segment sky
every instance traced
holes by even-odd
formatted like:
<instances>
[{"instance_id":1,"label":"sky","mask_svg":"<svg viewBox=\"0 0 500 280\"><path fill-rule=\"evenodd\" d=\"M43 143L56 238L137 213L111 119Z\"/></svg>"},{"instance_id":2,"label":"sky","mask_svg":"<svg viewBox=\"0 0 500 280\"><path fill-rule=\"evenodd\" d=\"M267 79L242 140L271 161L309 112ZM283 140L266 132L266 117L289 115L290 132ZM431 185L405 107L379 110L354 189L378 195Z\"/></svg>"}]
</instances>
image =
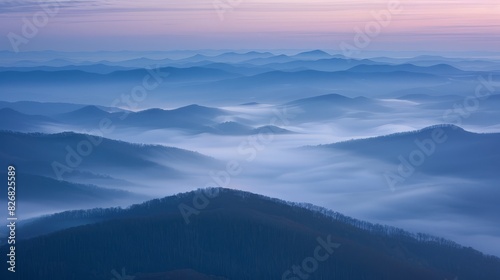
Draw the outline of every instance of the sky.
<instances>
[{"instance_id":1,"label":"sky","mask_svg":"<svg viewBox=\"0 0 500 280\"><path fill-rule=\"evenodd\" d=\"M127 0L45 0L21 0L16 1L1 1L0 6L0 50L16 50L23 51L46 50L78 51L118 50L226 49L315 49L340 50L345 45L368 50L498 51L500 44L500 0L402 0L398 1L358 0L150 0L137 1ZM375 14L389 15L389 20L377 20ZM356 46L356 38L369 38ZM371 28L372 33L367 34L366 27Z\"/></svg>"}]
</instances>

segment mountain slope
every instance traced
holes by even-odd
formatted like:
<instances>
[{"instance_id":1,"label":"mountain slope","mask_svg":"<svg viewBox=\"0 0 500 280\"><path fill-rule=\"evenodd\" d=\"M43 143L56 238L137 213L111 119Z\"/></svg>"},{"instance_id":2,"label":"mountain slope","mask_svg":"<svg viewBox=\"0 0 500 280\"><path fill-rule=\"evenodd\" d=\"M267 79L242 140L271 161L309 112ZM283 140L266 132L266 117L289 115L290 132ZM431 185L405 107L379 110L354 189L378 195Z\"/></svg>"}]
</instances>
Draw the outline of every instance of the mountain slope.
<instances>
[{"instance_id":1,"label":"mountain slope","mask_svg":"<svg viewBox=\"0 0 500 280\"><path fill-rule=\"evenodd\" d=\"M56 180L45 176L31 175L23 171L16 177L16 182L19 187L16 193L18 197L22 199L22 205L17 212L19 217L27 217L38 216L42 213L53 213L68 209L88 209L98 207L108 207L116 205L127 205L131 203L143 201L150 197L137 193L133 193L116 189L105 188L94 185L69 182ZM7 205L7 197L5 196L0 198L0 203ZM17 166L21 171L24 166ZM7 176L4 172L0 174Z\"/></svg>"},{"instance_id":2,"label":"mountain slope","mask_svg":"<svg viewBox=\"0 0 500 280\"><path fill-rule=\"evenodd\" d=\"M401 157L410 163L414 161L420 162L423 158L424 163L418 165L418 170L426 173L438 175L450 175L472 179L498 179L498 172L496 167L500 165L500 148L498 144L500 140L500 133L480 134L468 132L459 127L452 125L438 125L411 132L395 134L379 137L344 142L319 146L314 149L326 150L331 149L349 151L359 155L370 157L397 164L401 163Z\"/></svg>"},{"instance_id":3,"label":"mountain slope","mask_svg":"<svg viewBox=\"0 0 500 280\"><path fill-rule=\"evenodd\" d=\"M442 239L420 234L414 235L399 229L362 222L325 209L306 205L292 204L249 193L224 189L209 189L151 201L122 210L118 209L83 211L55 215L41 220L45 226L66 220L78 221L95 218L99 223L76 227L20 242L17 251L23 258L23 269L16 275L25 279L109 279L111 270L125 267L128 275L138 275L167 272L180 269L192 269L208 275L215 275L229 279L293 279L293 267L298 264L300 273L310 279L389 280L395 279L422 280L441 280L447 278L494 280L500 278L500 260ZM189 225L178 209L192 206L198 200L199 212L188 217ZM315 263L314 269L307 268L308 262ZM312 260L321 256L322 261Z\"/></svg>"},{"instance_id":4,"label":"mountain slope","mask_svg":"<svg viewBox=\"0 0 500 280\"><path fill-rule=\"evenodd\" d=\"M355 113L358 114L362 112L368 114L379 112L387 112L393 109L382 105L376 100L363 97L358 97L352 98L337 94L328 94L299 99L283 104L282 106L298 112L294 120L297 121L327 121L331 119Z\"/></svg>"},{"instance_id":5,"label":"mountain slope","mask_svg":"<svg viewBox=\"0 0 500 280\"><path fill-rule=\"evenodd\" d=\"M331 56L331 55L321 50L312 50L314 51L310 51L302 52L293 56L294 59L309 59L313 60L330 58Z\"/></svg>"},{"instance_id":6,"label":"mountain slope","mask_svg":"<svg viewBox=\"0 0 500 280\"><path fill-rule=\"evenodd\" d=\"M231 114L225 110L195 105L191 105L170 110L157 109L151 109L135 112L123 112L109 113L95 106L87 106L74 111L53 116L57 121L79 128L84 128L90 130L98 130L102 120L106 120L110 121L114 127L126 129L131 128L135 128L141 131L145 131L153 129L175 128L180 129L189 133L199 133L212 132L210 126L218 123L214 120L218 117Z\"/></svg>"},{"instance_id":7,"label":"mountain slope","mask_svg":"<svg viewBox=\"0 0 500 280\"><path fill-rule=\"evenodd\" d=\"M50 115L66 113L72 111L79 109L85 106L80 104L60 103L45 103L28 101L10 102L0 101L0 108L9 108L24 114L37 115Z\"/></svg>"},{"instance_id":8,"label":"mountain slope","mask_svg":"<svg viewBox=\"0 0 500 280\"><path fill-rule=\"evenodd\" d=\"M193 168L199 168L216 163L214 159L202 155L198 153L180 149L155 145L140 145L83 134L72 133L48 134L35 133L27 134L4 131L0 131L0 136L3 145L0 146L0 154L6 162L13 162L22 167L24 173L46 176L61 179L79 172L89 172L95 174L104 174L121 178L132 172L138 174L142 172L143 176L154 175L166 178L178 178L183 176L182 168L186 167Z\"/></svg>"},{"instance_id":9,"label":"mountain slope","mask_svg":"<svg viewBox=\"0 0 500 280\"><path fill-rule=\"evenodd\" d=\"M9 108L2 108L0 111L0 118L3 122L0 122L0 130L7 130L23 132L32 132L39 131L40 127L56 124L58 122L50 118L44 116L34 115L27 115L14 110Z\"/></svg>"}]
</instances>

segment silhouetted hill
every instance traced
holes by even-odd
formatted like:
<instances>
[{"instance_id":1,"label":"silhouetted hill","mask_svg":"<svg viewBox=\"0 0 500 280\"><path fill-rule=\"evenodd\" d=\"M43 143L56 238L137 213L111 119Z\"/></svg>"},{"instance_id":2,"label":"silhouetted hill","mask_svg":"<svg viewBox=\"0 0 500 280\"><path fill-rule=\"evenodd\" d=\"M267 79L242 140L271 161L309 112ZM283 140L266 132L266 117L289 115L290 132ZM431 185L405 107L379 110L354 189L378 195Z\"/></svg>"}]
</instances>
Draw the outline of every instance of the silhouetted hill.
<instances>
[{"instance_id":1,"label":"silhouetted hill","mask_svg":"<svg viewBox=\"0 0 500 280\"><path fill-rule=\"evenodd\" d=\"M31 115L40 115L49 116L67 113L80 109L88 105L68 103L50 102L38 102L28 101L8 102L0 101L0 108L10 108L24 114ZM119 108L113 107L95 106L107 112L121 112L125 110Z\"/></svg>"},{"instance_id":2,"label":"silhouetted hill","mask_svg":"<svg viewBox=\"0 0 500 280\"><path fill-rule=\"evenodd\" d=\"M9 108L2 108L0 111L0 119L2 120L0 123L0 130L7 130L23 132L38 132L39 127L52 124L57 123L55 120L44 116L28 115L21 113Z\"/></svg>"},{"instance_id":3,"label":"silhouetted hill","mask_svg":"<svg viewBox=\"0 0 500 280\"><path fill-rule=\"evenodd\" d=\"M143 57L132 59L120 61L102 61L99 63L109 66L116 67L139 68L143 68L159 66L164 66L169 64L173 62L173 60L169 59L153 59Z\"/></svg>"},{"instance_id":4,"label":"silhouetted hill","mask_svg":"<svg viewBox=\"0 0 500 280\"><path fill-rule=\"evenodd\" d=\"M166 82L177 82L210 81L221 80L230 78L234 78L240 76L240 75L232 73L217 69L206 68L200 67L178 68L172 67L159 68L158 72L164 73ZM116 81L120 81L123 79L137 79L142 80L145 76L149 74L149 70L140 69L135 70L118 71L108 74L106 78Z\"/></svg>"},{"instance_id":5,"label":"silhouetted hill","mask_svg":"<svg viewBox=\"0 0 500 280\"><path fill-rule=\"evenodd\" d=\"M276 126L270 125L265 125L267 126L262 126L257 128L252 131L252 134L257 134L261 133L266 134L272 133L273 134L291 134L295 133L295 132L285 129Z\"/></svg>"},{"instance_id":6,"label":"silhouetted hill","mask_svg":"<svg viewBox=\"0 0 500 280\"><path fill-rule=\"evenodd\" d=\"M189 133L213 133L211 126L217 123L215 119L220 116L229 115L230 112L220 109L207 107L196 105L191 105L170 110L165 110L156 108L135 112L121 112L109 113L96 106L87 106L71 112L52 116L62 123L78 127L82 127L89 130L98 130L102 120L108 120L114 127L126 129L132 128L144 131L155 129L173 128L182 130Z\"/></svg>"},{"instance_id":7,"label":"silhouetted hill","mask_svg":"<svg viewBox=\"0 0 500 280\"><path fill-rule=\"evenodd\" d=\"M240 106L256 106L261 104L257 102L248 102L246 103L240 104Z\"/></svg>"},{"instance_id":8,"label":"silhouetted hill","mask_svg":"<svg viewBox=\"0 0 500 280\"><path fill-rule=\"evenodd\" d=\"M6 71L0 73L0 84L12 85L19 84L29 80L31 84L56 83L56 82L68 84L69 83L97 82L105 81L106 75L99 74L86 72L78 70L54 71L42 71L39 70L35 71L31 71L27 72L21 71Z\"/></svg>"},{"instance_id":9,"label":"silhouetted hill","mask_svg":"<svg viewBox=\"0 0 500 280\"><path fill-rule=\"evenodd\" d=\"M217 124L217 125L213 127L216 129L219 134L236 135L242 135L249 134L249 133L253 128L249 126L245 125L235 122L225 122L223 123Z\"/></svg>"},{"instance_id":10,"label":"silhouetted hill","mask_svg":"<svg viewBox=\"0 0 500 280\"><path fill-rule=\"evenodd\" d=\"M279 55L276 55L268 57L262 58L256 58L243 61L243 63L251 64L256 65L263 65L271 63L278 63L289 62L294 60L295 59L291 57L283 54Z\"/></svg>"},{"instance_id":11,"label":"silhouetted hill","mask_svg":"<svg viewBox=\"0 0 500 280\"><path fill-rule=\"evenodd\" d=\"M53 106L62 109L77 108L76 110L59 114L49 114L51 117L26 115L12 110L8 108L0 109L0 114L11 120L0 125L0 129L24 132L47 132L42 128L45 126L59 126L63 125L74 130L85 129L91 131L98 131L103 120L110 123L110 126L121 129L136 129L139 131L146 131L156 129L173 129L180 130L187 133L198 134L202 133L225 134L231 135L236 134L251 134L258 133L254 127L246 126L243 130L225 125L219 127L218 118L222 116L230 116L232 112L221 109L202 106L194 104L170 110L166 110L155 108L136 112L128 111L123 111L117 112L118 109L114 108L101 107L90 105L86 106L82 105L66 106L63 104L54 104L37 103L33 105L37 111L48 113ZM277 128L272 130L279 133L287 133L282 129ZM19 106L26 109L33 106L30 105Z\"/></svg>"},{"instance_id":12,"label":"silhouetted hill","mask_svg":"<svg viewBox=\"0 0 500 280\"><path fill-rule=\"evenodd\" d=\"M19 217L25 217L25 215L33 215L33 213L53 213L61 211L63 209L88 209L98 207L108 207L112 205L127 205L133 202L143 201L149 197L139 194L116 189L105 188L94 185L74 183L66 181L60 181L49 177L29 174L24 170L22 165L16 165L22 172L17 176L16 181L18 186L16 194L22 201L23 207L19 207L18 212ZM1 204L7 204L7 196L0 198ZM0 174L7 176L4 172ZM65 226L61 225L62 229Z\"/></svg>"},{"instance_id":13,"label":"silhouetted hill","mask_svg":"<svg viewBox=\"0 0 500 280\"><path fill-rule=\"evenodd\" d=\"M32 203L37 200L52 204L73 204L74 208L81 207L92 202L98 202L111 201L115 199L121 199L131 194L125 191L101 188L96 186L90 185L77 184L68 182L55 180L47 177L26 174L22 174L19 178L24 188L19 188L18 194L23 198L23 202Z\"/></svg>"},{"instance_id":14,"label":"silhouetted hill","mask_svg":"<svg viewBox=\"0 0 500 280\"><path fill-rule=\"evenodd\" d=\"M89 105L68 113L61 114L55 117L62 121L67 121L71 120L73 122L81 122L85 123L90 121L94 121L98 124L100 120L111 114L93 105Z\"/></svg>"},{"instance_id":15,"label":"silhouetted hill","mask_svg":"<svg viewBox=\"0 0 500 280\"><path fill-rule=\"evenodd\" d=\"M384 107L375 100L363 97L352 98L337 94L328 94L306 98L305 98L289 102L283 105L287 108L292 108L298 112L296 117L293 119L300 120L320 120L324 121L333 118L348 114L354 111L359 112L375 112L383 110L387 111L389 108Z\"/></svg>"},{"instance_id":16,"label":"silhouetted hill","mask_svg":"<svg viewBox=\"0 0 500 280\"><path fill-rule=\"evenodd\" d=\"M216 129L213 133L225 135L250 135L262 133L283 134L288 134L294 132L275 126L269 125L255 128L235 122L225 122L219 124L213 127Z\"/></svg>"},{"instance_id":17,"label":"silhouetted hill","mask_svg":"<svg viewBox=\"0 0 500 280\"><path fill-rule=\"evenodd\" d=\"M125 121L119 122L122 125L129 127L169 128L178 128L196 133L210 132L209 126L216 123L214 119L220 116L228 114L225 110L195 105L187 106L171 110L151 109L130 114Z\"/></svg>"},{"instance_id":18,"label":"silhouetted hill","mask_svg":"<svg viewBox=\"0 0 500 280\"><path fill-rule=\"evenodd\" d=\"M373 101L367 98L363 97L350 98L339 94L328 94L324 95L306 98L301 99L289 102L285 105L296 106L319 106L325 104L330 106L335 105L339 107L349 105L359 105L373 103Z\"/></svg>"},{"instance_id":19,"label":"silhouetted hill","mask_svg":"<svg viewBox=\"0 0 500 280\"><path fill-rule=\"evenodd\" d=\"M216 61L234 62L238 62L251 59L264 58L266 58L274 56L272 53L268 52L262 52L250 51L252 52L242 53L230 52L224 53L209 59L209 60Z\"/></svg>"},{"instance_id":20,"label":"silhouetted hill","mask_svg":"<svg viewBox=\"0 0 500 280\"><path fill-rule=\"evenodd\" d=\"M85 171L96 174L105 174L109 175L118 174L125 175L131 172L138 174L142 172L144 176L155 174L162 177L177 178L184 175L179 166L200 167L215 163L214 159L202 155L198 153L180 149L155 145L140 145L82 134L72 133L49 134L33 133L28 134L0 131L1 142L0 153L6 162L14 162L23 168L24 173L53 177L57 178L54 166L54 161L67 167L65 174L72 174L74 170ZM62 170L60 165L56 170Z\"/></svg>"},{"instance_id":21,"label":"silhouetted hill","mask_svg":"<svg viewBox=\"0 0 500 280\"><path fill-rule=\"evenodd\" d=\"M321 50L314 50L312 51L302 52L293 56L294 59L310 59L314 60L321 59L331 58L331 55Z\"/></svg>"},{"instance_id":22,"label":"silhouetted hill","mask_svg":"<svg viewBox=\"0 0 500 280\"><path fill-rule=\"evenodd\" d=\"M275 56L271 53L267 52L260 52L250 51L252 52L242 53L230 52L224 53L214 56L208 56L199 54L186 58L177 61L177 62L188 63L206 61L216 62L229 63L235 63L240 62L246 60L264 58Z\"/></svg>"},{"instance_id":23,"label":"silhouetted hill","mask_svg":"<svg viewBox=\"0 0 500 280\"><path fill-rule=\"evenodd\" d=\"M267 67L259 67L251 65L241 64L236 65L232 64L224 63L217 63L207 62L209 63L200 62L202 67L206 68L210 68L217 69L233 73L236 73L242 75L249 76L263 73L275 70L275 69Z\"/></svg>"},{"instance_id":24,"label":"silhouetted hill","mask_svg":"<svg viewBox=\"0 0 500 280\"><path fill-rule=\"evenodd\" d=\"M493 257L488 257L470 248L465 248L446 240L422 234L412 234L396 228L372 224L347 217L335 212L311 205L290 203L245 192L223 189L207 189L154 200L125 209L115 209L68 212L46 217L27 225L24 230L36 231L39 225L48 226L80 221L87 225L75 227L19 242L16 251L23 263L16 274L16 279L65 280L92 279L110 279L112 270L126 268L127 275L159 275L178 270L188 269L197 271L204 275L215 275L229 279L292 279L294 272L311 279L368 280L421 280L466 279L497 280L500 276L500 259ZM178 210L193 206L193 202L203 204L198 213L185 218ZM89 225L88 220L101 221ZM2 270L1 276L10 272Z\"/></svg>"},{"instance_id":25,"label":"silhouetted hill","mask_svg":"<svg viewBox=\"0 0 500 280\"><path fill-rule=\"evenodd\" d=\"M498 144L500 140L500 133L482 134L468 132L459 127L452 125L438 125L415 131L365 139L349 141L327 145L318 146L317 148L326 149L346 150L360 155L379 159L396 164L400 164L400 155L408 160L411 153L423 154L425 163L418 167L419 171L442 176L447 174L471 179L498 179L497 167L500 163L500 148ZM414 156L420 161L420 156ZM432 160L425 160L427 158L432 158Z\"/></svg>"},{"instance_id":26,"label":"silhouetted hill","mask_svg":"<svg viewBox=\"0 0 500 280\"><path fill-rule=\"evenodd\" d=\"M339 58L323 58L325 59L311 60L296 60L287 62L279 63L271 63L262 65L261 67L271 68L276 70L289 71L296 71L311 70L332 72L333 71L344 71L352 68L357 65L362 65L379 64L379 63L367 59L359 60Z\"/></svg>"}]
</instances>

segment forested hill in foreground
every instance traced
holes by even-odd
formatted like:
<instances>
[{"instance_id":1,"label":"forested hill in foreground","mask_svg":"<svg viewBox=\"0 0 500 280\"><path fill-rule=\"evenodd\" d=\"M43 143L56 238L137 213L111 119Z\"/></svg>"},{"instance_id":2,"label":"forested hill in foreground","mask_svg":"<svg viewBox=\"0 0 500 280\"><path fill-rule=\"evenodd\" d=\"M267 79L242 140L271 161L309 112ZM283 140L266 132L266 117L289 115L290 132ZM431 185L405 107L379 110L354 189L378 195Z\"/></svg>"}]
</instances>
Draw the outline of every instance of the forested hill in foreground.
<instances>
[{"instance_id":1,"label":"forested hill in foreground","mask_svg":"<svg viewBox=\"0 0 500 280\"><path fill-rule=\"evenodd\" d=\"M126 274L140 279L184 279L185 275L197 275L195 279L299 279L300 274L308 279L371 280L413 279L417 280L470 279L495 280L500 279L500 259L486 256L470 248L464 248L452 242L424 235L414 235L399 229L366 223L315 206L289 203L245 192L225 189L213 189L187 193L154 200L125 209L117 209L67 212L46 217L20 228L26 231L36 231L42 225L46 226L72 221L73 227L25 240L20 240L17 246L18 268L14 278L2 271L2 279L65 279L113 279L111 271L126 268ZM179 208L195 210L196 214L182 216ZM8 248L2 247L2 255ZM176 278L170 275L182 275Z\"/></svg>"}]
</instances>

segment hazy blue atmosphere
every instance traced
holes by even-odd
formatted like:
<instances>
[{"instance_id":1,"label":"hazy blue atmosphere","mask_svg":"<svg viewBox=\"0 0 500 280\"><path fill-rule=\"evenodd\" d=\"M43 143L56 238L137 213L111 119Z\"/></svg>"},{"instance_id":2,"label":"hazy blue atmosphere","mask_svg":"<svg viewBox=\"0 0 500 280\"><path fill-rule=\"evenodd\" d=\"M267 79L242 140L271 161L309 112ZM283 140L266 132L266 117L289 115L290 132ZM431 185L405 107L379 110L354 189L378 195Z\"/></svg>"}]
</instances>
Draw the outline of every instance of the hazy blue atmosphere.
<instances>
[{"instance_id":1,"label":"hazy blue atmosphere","mask_svg":"<svg viewBox=\"0 0 500 280\"><path fill-rule=\"evenodd\" d=\"M7 279L125 279L127 269L132 279L490 279L500 278L500 172L500 57L498 36L497 1L418 2L396 1L273 1L269 3L258 1L170 1L67 1L9 1L0 5L2 39L0 46L0 154L6 191L0 197L0 220L9 225L15 215L17 231L4 226L0 233L1 261L13 267L9 237L17 238L16 273L1 267ZM318 243L327 253L324 263L314 250Z\"/></svg>"}]
</instances>

